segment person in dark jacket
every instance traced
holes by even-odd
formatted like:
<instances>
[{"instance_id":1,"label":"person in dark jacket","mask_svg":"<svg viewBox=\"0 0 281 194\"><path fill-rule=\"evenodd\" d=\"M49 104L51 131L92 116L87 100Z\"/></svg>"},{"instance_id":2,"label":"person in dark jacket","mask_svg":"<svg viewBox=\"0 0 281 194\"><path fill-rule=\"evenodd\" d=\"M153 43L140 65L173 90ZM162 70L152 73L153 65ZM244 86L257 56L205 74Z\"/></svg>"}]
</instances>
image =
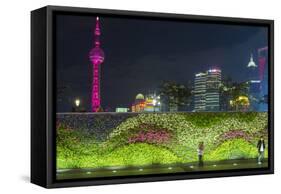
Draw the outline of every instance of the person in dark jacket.
<instances>
[{"instance_id":1,"label":"person in dark jacket","mask_svg":"<svg viewBox=\"0 0 281 194\"><path fill-rule=\"evenodd\" d=\"M259 153L258 158L258 164L262 164L263 158L264 160L264 156L265 148L266 148L265 143L263 138L262 136L258 142L257 146L258 150L258 155Z\"/></svg>"},{"instance_id":2,"label":"person in dark jacket","mask_svg":"<svg viewBox=\"0 0 281 194\"><path fill-rule=\"evenodd\" d=\"M197 148L198 155L198 159L199 163L198 163L201 168L203 165L203 160L204 146L204 142L199 142L198 149Z\"/></svg>"}]
</instances>

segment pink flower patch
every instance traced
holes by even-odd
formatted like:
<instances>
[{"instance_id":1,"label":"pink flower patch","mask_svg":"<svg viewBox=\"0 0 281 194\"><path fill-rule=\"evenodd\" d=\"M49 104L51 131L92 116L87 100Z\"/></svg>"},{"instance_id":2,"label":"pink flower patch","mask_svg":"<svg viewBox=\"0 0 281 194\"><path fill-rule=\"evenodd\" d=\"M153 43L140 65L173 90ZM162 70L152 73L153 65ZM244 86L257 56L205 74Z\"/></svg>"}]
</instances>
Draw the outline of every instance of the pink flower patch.
<instances>
[{"instance_id":1,"label":"pink flower patch","mask_svg":"<svg viewBox=\"0 0 281 194\"><path fill-rule=\"evenodd\" d=\"M131 143L144 142L149 143L155 143L157 144L166 143L170 140L171 136L171 134L169 132L165 131L157 131L152 130L148 131L141 131L134 135L130 137L129 136L128 143Z\"/></svg>"},{"instance_id":2,"label":"pink flower patch","mask_svg":"<svg viewBox=\"0 0 281 194\"><path fill-rule=\"evenodd\" d=\"M246 140L247 141L251 141L252 139L252 137L247 133L241 130L232 130L230 131L229 131L225 133L220 136L220 139L224 141L237 138L241 138Z\"/></svg>"}]
</instances>

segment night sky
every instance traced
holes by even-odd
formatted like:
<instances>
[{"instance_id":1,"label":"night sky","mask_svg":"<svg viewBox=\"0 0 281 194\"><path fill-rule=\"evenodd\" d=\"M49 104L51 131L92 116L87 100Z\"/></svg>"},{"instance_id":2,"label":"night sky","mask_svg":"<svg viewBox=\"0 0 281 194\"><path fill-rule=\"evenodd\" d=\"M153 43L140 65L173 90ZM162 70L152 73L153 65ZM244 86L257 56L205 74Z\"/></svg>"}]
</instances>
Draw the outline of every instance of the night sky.
<instances>
[{"instance_id":1,"label":"night sky","mask_svg":"<svg viewBox=\"0 0 281 194\"><path fill-rule=\"evenodd\" d=\"M234 80L239 82L247 80L247 65L252 52L257 64L257 49L266 46L268 42L267 27L198 23L175 21L154 20L127 18L107 17L100 16L101 36L101 47L105 53L105 60L101 67L101 102L103 108L128 107L133 103L135 96L139 93L145 94L154 90L165 80L172 80L184 84L193 83L195 73L207 70L212 67L219 67L222 71L222 77L230 76ZM80 98L83 106L90 110L90 104L92 72L92 66L87 55L93 46L93 32L95 25L95 16L80 16L58 15L56 30L56 51L57 83L58 87L66 87L57 104L57 112L70 112L75 98Z\"/></svg>"}]
</instances>

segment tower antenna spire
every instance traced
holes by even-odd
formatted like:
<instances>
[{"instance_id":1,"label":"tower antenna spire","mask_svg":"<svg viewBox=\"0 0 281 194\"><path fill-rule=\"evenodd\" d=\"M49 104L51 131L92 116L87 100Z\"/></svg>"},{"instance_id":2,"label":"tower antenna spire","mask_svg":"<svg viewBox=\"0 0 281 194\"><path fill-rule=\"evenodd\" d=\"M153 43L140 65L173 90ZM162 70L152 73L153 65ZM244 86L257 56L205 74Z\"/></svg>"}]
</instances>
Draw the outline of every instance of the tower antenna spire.
<instances>
[{"instance_id":1,"label":"tower antenna spire","mask_svg":"<svg viewBox=\"0 0 281 194\"><path fill-rule=\"evenodd\" d=\"M100 46L100 38L99 38L101 34L99 21L99 17L96 17L96 24L94 32L94 38L95 46Z\"/></svg>"}]
</instances>

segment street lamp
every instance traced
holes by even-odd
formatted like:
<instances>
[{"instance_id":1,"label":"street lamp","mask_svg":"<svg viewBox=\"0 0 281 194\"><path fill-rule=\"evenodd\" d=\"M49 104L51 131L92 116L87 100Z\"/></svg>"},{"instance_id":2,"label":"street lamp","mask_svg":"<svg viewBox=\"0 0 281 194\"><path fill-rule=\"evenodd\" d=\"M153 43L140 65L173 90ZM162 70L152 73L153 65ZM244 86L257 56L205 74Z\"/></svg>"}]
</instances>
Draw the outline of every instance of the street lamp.
<instances>
[{"instance_id":1,"label":"street lamp","mask_svg":"<svg viewBox=\"0 0 281 194\"><path fill-rule=\"evenodd\" d=\"M158 108L160 112L161 110L161 102L159 100L157 104L158 104Z\"/></svg>"},{"instance_id":2,"label":"street lamp","mask_svg":"<svg viewBox=\"0 0 281 194\"><path fill-rule=\"evenodd\" d=\"M157 102L156 99L153 99L152 103L153 105L153 109L155 113L155 107Z\"/></svg>"},{"instance_id":3,"label":"street lamp","mask_svg":"<svg viewBox=\"0 0 281 194\"><path fill-rule=\"evenodd\" d=\"M78 108L80 105L80 99L76 99L75 102L76 107Z\"/></svg>"}]
</instances>

